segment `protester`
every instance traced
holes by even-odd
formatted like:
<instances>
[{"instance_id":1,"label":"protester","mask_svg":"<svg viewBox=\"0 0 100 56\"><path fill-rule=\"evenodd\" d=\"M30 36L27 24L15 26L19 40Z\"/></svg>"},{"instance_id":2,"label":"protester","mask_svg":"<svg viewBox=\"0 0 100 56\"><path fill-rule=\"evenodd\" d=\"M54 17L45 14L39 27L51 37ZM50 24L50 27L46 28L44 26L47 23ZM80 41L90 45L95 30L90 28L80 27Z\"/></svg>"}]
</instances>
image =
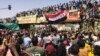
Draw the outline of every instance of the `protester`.
<instances>
[{"instance_id":1,"label":"protester","mask_svg":"<svg viewBox=\"0 0 100 56\"><path fill-rule=\"evenodd\" d=\"M59 43L59 45L57 49L57 56L66 56L67 55L66 52L67 54L66 50L66 49L63 43L63 40L60 40Z\"/></svg>"},{"instance_id":2,"label":"protester","mask_svg":"<svg viewBox=\"0 0 100 56\"><path fill-rule=\"evenodd\" d=\"M3 38L0 38L0 55L3 56L4 55L4 51L5 49L3 43Z\"/></svg>"},{"instance_id":3,"label":"protester","mask_svg":"<svg viewBox=\"0 0 100 56\"><path fill-rule=\"evenodd\" d=\"M27 32L24 38L24 44L26 48L30 47L31 40L28 33Z\"/></svg>"},{"instance_id":4,"label":"protester","mask_svg":"<svg viewBox=\"0 0 100 56\"><path fill-rule=\"evenodd\" d=\"M44 28L40 27L38 30L34 29L35 30L27 29L22 29L18 31L16 31L5 29L0 30L0 56L100 56L100 44L99 46L100 42L99 37L100 37L98 33L98 37L92 30L90 31L86 31L82 29L82 30L77 31L73 32L72 30L68 31L58 31L58 29L54 28L51 26L45 26ZM16 15L16 17L19 17L33 15L37 14L37 17L39 17L43 16L44 13L51 13L51 14L56 12L57 11L62 9L66 10L70 10L77 9L80 11L80 17L82 21L80 22L84 23L83 20L84 22L86 18L89 19L95 17L93 18L98 18L99 13L98 11L98 7L100 7L98 2L96 2L92 3L88 1L88 3L86 0L84 1L70 1L70 3L68 3L58 4L46 7L33 9L34 10L25 11L21 12ZM13 21L9 18L6 18L6 20L0 20L0 22L4 21L5 22L11 22ZM91 20L93 21L92 19Z\"/></svg>"},{"instance_id":5,"label":"protester","mask_svg":"<svg viewBox=\"0 0 100 56\"><path fill-rule=\"evenodd\" d=\"M55 44L53 43L52 42L52 37L49 36L46 44L45 43L46 55L49 56L56 56L56 49L57 49Z\"/></svg>"},{"instance_id":6,"label":"protester","mask_svg":"<svg viewBox=\"0 0 100 56\"><path fill-rule=\"evenodd\" d=\"M76 44L75 44L73 45L69 48L69 52L68 56L79 56L78 52L79 54L79 46Z\"/></svg>"},{"instance_id":7,"label":"protester","mask_svg":"<svg viewBox=\"0 0 100 56\"><path fill-rule=\"evenodd\" d=\"M30 54L37 56L35 55L41 56L45 56L45 52L44 48L37 46L38 42L38 38L34 37L32 39L32 44L33 46L25 50L30 53L32 53Z\"/></svg>"},{"instance_id":8,"label":"protester","mask_svg":"<svg viewBox=\"0 0 100 56\"><path fill-rule=\"evenodd\" d=\"M94 56L100 56L100 49L99 51L100 47L100 41L96 42L94 44L94 51L93 49L94 53Z\"/></svg>"}]
</instances>

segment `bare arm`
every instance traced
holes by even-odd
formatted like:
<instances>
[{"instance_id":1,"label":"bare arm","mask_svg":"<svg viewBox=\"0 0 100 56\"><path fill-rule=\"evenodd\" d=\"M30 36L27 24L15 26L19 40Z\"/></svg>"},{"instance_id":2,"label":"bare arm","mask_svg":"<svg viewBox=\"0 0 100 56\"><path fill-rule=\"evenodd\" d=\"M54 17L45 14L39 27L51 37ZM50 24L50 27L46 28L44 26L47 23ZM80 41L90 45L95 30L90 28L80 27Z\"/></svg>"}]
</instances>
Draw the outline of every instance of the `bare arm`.
<instances>
[{"instance_id":1,"label":"bare arm","mask_svg":"<svg viewBox=\"0 0 100 56\"><path fill-rule=\"evenodd\" d=\"M15 56L19 56L19 55L15 47L13 47L11 48Z\"/></svg>"}]
</instances>

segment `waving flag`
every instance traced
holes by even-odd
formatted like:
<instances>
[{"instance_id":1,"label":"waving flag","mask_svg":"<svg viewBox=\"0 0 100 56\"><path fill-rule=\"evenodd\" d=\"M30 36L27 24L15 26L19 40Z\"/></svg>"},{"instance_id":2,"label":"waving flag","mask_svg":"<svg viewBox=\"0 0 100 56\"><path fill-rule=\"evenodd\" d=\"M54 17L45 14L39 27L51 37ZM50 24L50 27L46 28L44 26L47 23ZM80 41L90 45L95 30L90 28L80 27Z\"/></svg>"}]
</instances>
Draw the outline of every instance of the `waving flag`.
<instances>
[{"instance_id":1,"label":"waving flag","mask_svg":"<svg viewBox=\"0 0 100 56\"><path fill-rule=\"evenodd\" d=\"M45 15L49 23L60 23L65 21L67 17L65 11L66 10L59 10L61 11L57 11L57 12L52 14L46 13Z\"/></svg>"}]
</instances>

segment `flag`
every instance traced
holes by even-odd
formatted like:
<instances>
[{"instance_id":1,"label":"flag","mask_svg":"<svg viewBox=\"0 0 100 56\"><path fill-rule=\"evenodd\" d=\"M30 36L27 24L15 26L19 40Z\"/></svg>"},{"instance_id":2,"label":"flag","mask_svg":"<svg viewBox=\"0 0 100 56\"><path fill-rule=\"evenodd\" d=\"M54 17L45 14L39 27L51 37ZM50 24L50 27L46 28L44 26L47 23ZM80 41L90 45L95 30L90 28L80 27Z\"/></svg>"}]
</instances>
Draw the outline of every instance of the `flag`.
<instances>
[{"instance_id":1,"label":"flag","mask_svg":"<svg viewBox=\"0 0 100 56\"><path fill-rule=\"evenodd\" d=\"M61 10L59 11L58 11L52 14L48 13L45 14L46 18L49 23L60 23L65 21L67 17L65 12L67 12L65 10Z\"/></svg>"}]
</instances>

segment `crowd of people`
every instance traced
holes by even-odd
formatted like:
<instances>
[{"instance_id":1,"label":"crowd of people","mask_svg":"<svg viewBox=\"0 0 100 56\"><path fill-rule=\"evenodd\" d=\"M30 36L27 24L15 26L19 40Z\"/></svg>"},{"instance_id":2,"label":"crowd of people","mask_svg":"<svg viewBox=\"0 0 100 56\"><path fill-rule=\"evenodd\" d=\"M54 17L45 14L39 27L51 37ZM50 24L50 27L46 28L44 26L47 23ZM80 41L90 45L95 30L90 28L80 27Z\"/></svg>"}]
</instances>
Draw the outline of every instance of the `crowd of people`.
<instances>
[{"instance_id":1,"label":"crowd of people","mask_svg":"<svg viewBox=\"0 0 100 56\"><path fill-rule=\"evenodd\" d=\"M43 16L44 13L54 13L59 10L63 10L61 9L69 11L68 10L78 9L81 13L81 15L85 14L86 12L90 14L88 15L93 16L91 15L90 15L92 12L92 14L97 16L95 17L98 17L100 12L98 12L98 8L100 7L100 1L94 1L94 2L90 0L81 0L83 1L79 0L80 1L76 0L78 1L70 1L67 3L62 3L54 5L48 6L49 7L37 8L32 10L26 11L21 12L16 15L18 17L22 16L33 15L37 14L38 18L39 17ZM83 12L84 12L84 13L83 14ZM91 12L91 13L90 13L90 12Z\"/></svg>"},{"instance_id":2,"label":"crowd of people","mask_svg":"<svg viewBox=\"0 0 100 56\"><path fill-rule=\"evenodd\" d=\"M81 0L83 1L79 0L80 1L76 0L78 1L70 1L67 3L62 3L58 4L45 7L41 8L37 8L32 10L24 11L16 14L15 21L17 17L26 16L33 15L37 14L37 17L39 17L43 16L44 13L54 13L59 10L63 10L61 9L69 11L68 10L78 9L81 13L80 14L81 17L83 17L83 15L88 15L86 14L87 12L89 16L93 16L93 14L96 18L100 18L99 16L100 16L99 12L100 14L100 11L97 10L100 10L99 8L100 6L100 1L96 1L92 2L94 1L91 2L91 0ZM6 22L4 21L9 22L13 22L12 18L5 18L5 20L1 19L0 22Z\"/></svg>"},{"instance_id":3,"label":"crowd of people","mask_svg":"<svg viewBox=\"0 0 100 56\"><path fill-rule=\"evenodd\" d=\"M75 32L69 31L65 32L67 31L59 31L51 26L47 26L45 27L40 29L36 31L37 30L22 29L18 31L6 30L7 29L0 30L0 56L100 56L100 34L96 35L95 33L91 31L86 31L88 32L84 31L78 30Z\"/></svg>"},{"instance_id":4,"label":"crowd of people","mask_svg":"<svg viewBox=\"0 0 100 56\"><path fill-rule=\"evenodd\" d=\"M16 18L15 17L9 18L11 17L7 18L0 19L0 23L16 23L16 20L15 22Z\"/></svg>"},{"instance_id":5,"label":"crowd of people","mask_svg":"<svg viewBox=\"0 0 100 56\"><path fill-rule=\"evenodd\" d=\"M92 31L88 31L80 30L80 29L74 32L75 31L59 31L55 28L54 28L51 26L45 26L45 27L38 30L22 29L21 29L18 31L9 30L5 29L0 29L0 56L100 56L100 33L98 34L97 34L91 30ZM82 20L83 18L83 16L86 15L84 12L88 12L89 16L89 18L92 18L93 16L98 18L99 17L100 19L100 11L98 11L98 7L100 7L100 6L99 2L96 2L92 3L88 0L88 3L87 0L81 1L72 1L68 3L54 5L52 6L40 8L29 11L25 11L20 13L18 13L16 17L31 15L35 15L37 13L39 18L40 17L44 15L41 15L46 12L49 13L53 13L59 10L63 9L65 10L78 9L80 10L80 14ZM9 23L10 18L9 20L7 20ZM2 21L1 19L0 21Z\"/></svg>"}]
</instances>

